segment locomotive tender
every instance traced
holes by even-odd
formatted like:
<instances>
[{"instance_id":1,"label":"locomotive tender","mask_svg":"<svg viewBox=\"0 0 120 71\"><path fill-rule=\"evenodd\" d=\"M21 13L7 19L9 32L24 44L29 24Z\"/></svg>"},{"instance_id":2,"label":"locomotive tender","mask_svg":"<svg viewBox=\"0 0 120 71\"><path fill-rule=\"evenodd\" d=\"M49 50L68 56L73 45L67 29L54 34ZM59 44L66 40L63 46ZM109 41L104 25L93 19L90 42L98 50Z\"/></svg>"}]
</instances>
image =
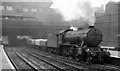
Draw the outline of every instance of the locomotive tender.
<instances>
[{"instance_id":1,"label":"locomotive tender","mask_svg":"<svg viewBox=\"0 0 120 71\"><path fill-rule=\"evenodd\" d=\"M87 61L88 62L96 62L96 61L101 63L105 61L104 60L107 58L105 57L109 57L110 53L105 50L101 49L99 45L101 43L102 39L102 34L99 29L98 29L93 26L88 27L90 28L84 29L73 30L71 29L63 30L56 34L52 34L48 35L46 49L46 51L52 52L65 56L67 56L74 59Z\"/></svg>"}]
</instances>

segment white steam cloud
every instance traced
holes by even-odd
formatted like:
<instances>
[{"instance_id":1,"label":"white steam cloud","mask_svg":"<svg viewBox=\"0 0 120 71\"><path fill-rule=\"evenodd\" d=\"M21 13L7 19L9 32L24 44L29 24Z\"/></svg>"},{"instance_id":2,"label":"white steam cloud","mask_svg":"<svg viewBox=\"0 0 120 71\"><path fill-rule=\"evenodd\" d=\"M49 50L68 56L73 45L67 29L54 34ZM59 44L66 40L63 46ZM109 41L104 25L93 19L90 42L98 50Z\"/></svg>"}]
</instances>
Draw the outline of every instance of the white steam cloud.
<instances>
[{"instance_id":1,"label":"white steam cloud","mask_svg":"<svg viewBox=\"0 0 120 71\"><path fill-rule=\"evenodd\" d=\"M111 0L54 0L52 1L53 3L51 7L52 8L57 12L61 14L62 15L64 20L67 21L80 20L81 19L88 22L89 25L94 25L93 22L94 24L95 18L94 16L95 10L94 8L97 7L101 7L101 5L105 5L106 4L110 1L113 1ZM120 0L114 0L116 1L120 1Z\"/></svg>"}]
</instances>

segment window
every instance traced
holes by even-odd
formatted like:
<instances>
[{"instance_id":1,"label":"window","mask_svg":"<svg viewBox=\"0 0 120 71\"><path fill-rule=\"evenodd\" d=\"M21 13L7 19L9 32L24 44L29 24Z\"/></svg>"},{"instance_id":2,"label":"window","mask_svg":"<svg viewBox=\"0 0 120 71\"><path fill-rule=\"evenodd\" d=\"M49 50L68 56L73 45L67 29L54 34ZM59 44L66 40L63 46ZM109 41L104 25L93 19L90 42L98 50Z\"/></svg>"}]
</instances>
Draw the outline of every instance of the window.
<instances>
[{"instance_id":1,"label":"window","mask_svg":"<svg viewBox=\"0 0 120 71\"><path fill-rule=\"evenodd\" d=\"M0 4L0 10L4 10L4 6L1 6Z\"/></svg>"},{"instance_id":2,"label":"window","mask_svg":"<svg viewBox=\"0 0 120 71\"><path fill-rule=\"evenodd\" d=\"M17 13L23 13L23 11L21 7L19 5L17 8Z\"/></svg>"},{"instance_id":3,"label":"window","mask_svg":"<svg viewBox=\"0 0 120 71\"><path fill-rule=\"evenodd\" d=\"M6 6L7 10L12 10L13 9L12 6L7 6L7 8Z\"/></svg>"},{"instance_id":4,"label":"window","mask_svg":"<svg viewBox=\"0 0 120 71\"><path fill-rule=\"evenodd\" d=\"M30 12L36 12L38 11L34 8L30 10L32 11Z\"/></svg>"},{"instance_id":5,"label":"window","mask_svg":"<svg viewBox=\"0 0 120 71\"><path fill-rule=\"evenodd\" d=\"M8 17L5 17L6 20L8 20Z\"/></svg>"}]
</instances>

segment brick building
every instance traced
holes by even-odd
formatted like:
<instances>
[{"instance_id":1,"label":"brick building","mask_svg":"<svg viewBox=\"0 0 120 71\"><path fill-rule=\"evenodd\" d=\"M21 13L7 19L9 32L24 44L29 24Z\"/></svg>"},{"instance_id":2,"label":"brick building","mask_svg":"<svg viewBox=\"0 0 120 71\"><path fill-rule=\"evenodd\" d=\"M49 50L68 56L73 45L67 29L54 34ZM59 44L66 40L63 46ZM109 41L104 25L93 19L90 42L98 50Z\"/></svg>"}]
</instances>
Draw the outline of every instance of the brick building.
<instances>
[{"instance_id":1,"label":"brick building","mask_svg":"<svg viewBox=\"0 0 120 71\"><path fill-rule=\"evenodd\" d=\"M60 15L56 13L50 8L51 4L51 1L50 0L46 2L42 1L43 2L2 2L0 5L0 22L1 20L0 24L2 25L1 28L2 32L2 36L7 36L8 38L8 42L12 45L16 45L18 44L14 42L17 42L17 36L32 36L32 38L47 38L47 36L49 33L53 33L57 31L57 32L63 29L67 29L69 27L67 26L63 26L64 24L65 23L60 20L62 20ZM63 25L60 24L64 23L63 24Z\"/></svg>"},{"instance_id":2,"label":"brick building","mask_svg":"<svg viewBox=\"0 0 120 71\"><path fill-rule=\"evenodd\" d=\"M109 2L106 6L105 12L103 13L98 14L100 15L96 15L96 19L95 26L101 30L103 34L103 40L101 44L101 45L106 46L120 47L118 45L120 44L119 41L120 41L119 38L119 33L120 35L119 29L120 31L119 26L120 28L119 24L120 18L119 19L120 13L119 15L120 11L119 8L120 10L120 2Z\"/></svg>"}]
</instances>

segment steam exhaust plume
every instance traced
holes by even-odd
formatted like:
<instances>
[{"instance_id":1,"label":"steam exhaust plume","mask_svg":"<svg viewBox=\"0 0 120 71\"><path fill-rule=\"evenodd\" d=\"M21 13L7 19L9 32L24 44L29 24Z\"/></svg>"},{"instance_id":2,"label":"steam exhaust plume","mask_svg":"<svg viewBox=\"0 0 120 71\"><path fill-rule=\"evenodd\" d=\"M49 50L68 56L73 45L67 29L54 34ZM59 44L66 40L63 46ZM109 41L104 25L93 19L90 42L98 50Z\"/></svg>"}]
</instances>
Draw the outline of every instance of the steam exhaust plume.
<instances>
[{"instance_id":1,"label":"steam exhaust plume","mask_svg":"<svg viewBox=\"0 0 120 71\"><path fill-rule=\"evenodd\" d=\"M74 30L78 30L78 28L76 27L71 26L70 29Z\"/></svg>"},{"instance_id":2,"label":"steam exhaust plume","mask_svg":"<svg viewBox=\"0 0 120 71\"><path fill-rule=\"evenodd\" d=\"M95 11L95 7L101 7L101 5L104 5L105 7L105 3L106 4L110 1L120 1L120 0L54 0L52 1L53 3L51 7L52 8L57 12L61 14L63 16L63 20L67 21L80 20L84 21L88 23L88 25L94 26L95 19L94 15Z\"/></svg>"}]
</instances>

